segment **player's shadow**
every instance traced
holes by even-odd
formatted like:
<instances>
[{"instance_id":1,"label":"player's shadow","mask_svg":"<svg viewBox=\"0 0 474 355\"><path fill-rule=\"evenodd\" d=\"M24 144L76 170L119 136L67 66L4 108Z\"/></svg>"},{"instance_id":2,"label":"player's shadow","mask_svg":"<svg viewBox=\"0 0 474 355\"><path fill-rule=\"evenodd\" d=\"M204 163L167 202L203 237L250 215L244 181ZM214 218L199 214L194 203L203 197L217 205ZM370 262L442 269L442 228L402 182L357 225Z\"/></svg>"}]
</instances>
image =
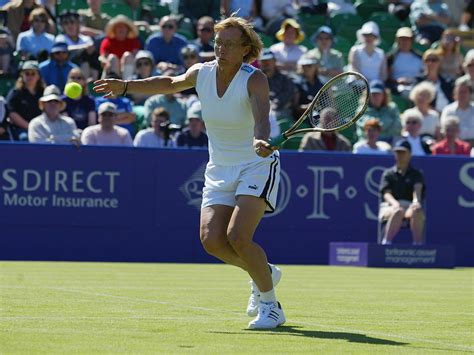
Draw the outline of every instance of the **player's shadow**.
<instances>
[{"instance_id":1,"label":"player's shadow","mask_svg":"<svg viewBox=\"0 0 474 355\"><path fill-rule=\"evenodd\" d=\"M254 333L278 334L283 335L301 336L310 338L325 339L330 339L345 340L354 343L361 343L379 345L404 346L410 344L408 343L400 342L378 338L372 337L357 333L341 332L318 331L312 330L308 330L298 326L282 326L269 330L258 330L246 329L243 331L249 334ZM233 332L214 332L213 333L230 334ZM241 332L233 334L243 334Z\"/></svg>"}]
</instances>

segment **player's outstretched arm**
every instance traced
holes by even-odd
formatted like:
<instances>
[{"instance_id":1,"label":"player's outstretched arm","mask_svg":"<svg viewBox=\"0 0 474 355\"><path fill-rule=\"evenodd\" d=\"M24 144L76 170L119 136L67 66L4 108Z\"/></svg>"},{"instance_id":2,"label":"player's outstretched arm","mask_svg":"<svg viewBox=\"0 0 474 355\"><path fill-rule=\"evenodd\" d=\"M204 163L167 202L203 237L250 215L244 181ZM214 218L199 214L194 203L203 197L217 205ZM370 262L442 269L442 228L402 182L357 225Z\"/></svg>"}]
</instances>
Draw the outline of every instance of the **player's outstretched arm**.
<instances>
[{"instance_id":1,"label":"player's outstretched arm","mask_svg":"<svg viewBox=\"0 0 474 355\"><path fill-rule=\"evenodd\" d=\"M121 96L131 93L140 93L149 95L175 93L194 87L196 83L197 75L199 69L202 65L200 62L191 67L183 74L175 77L165 76L156 76L144 79L132 80L110 79L102 79L95 81L93 89L96 93L103 94L105 98Z\"/></svg>"}]
</instances>

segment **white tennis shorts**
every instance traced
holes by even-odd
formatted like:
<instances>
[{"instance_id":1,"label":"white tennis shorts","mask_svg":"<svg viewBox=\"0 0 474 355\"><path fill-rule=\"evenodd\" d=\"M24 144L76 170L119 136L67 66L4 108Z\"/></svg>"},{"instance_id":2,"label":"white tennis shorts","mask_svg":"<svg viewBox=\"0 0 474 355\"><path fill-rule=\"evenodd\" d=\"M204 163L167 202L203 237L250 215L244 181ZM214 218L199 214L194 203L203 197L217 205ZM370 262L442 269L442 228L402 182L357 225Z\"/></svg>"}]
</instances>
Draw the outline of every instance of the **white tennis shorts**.
<instances>
[{"instance_id":1,"label":"white tennis shorts","mask_svg":"<svg viewBox=\"0 0 474 355\"><path fill-rule=\"evenodd\" d=\"M205 172L205 185L203 189L202 208L214 205L225 205L233 207L236 205L236 197L240 195L249 195L263 198L267 205L266 212L271 213L275 210L278 189L280 177L280 161L278 152L275 152L267 158L236 166L225 166L208 163Z\"/></svg>"}]
</instances>

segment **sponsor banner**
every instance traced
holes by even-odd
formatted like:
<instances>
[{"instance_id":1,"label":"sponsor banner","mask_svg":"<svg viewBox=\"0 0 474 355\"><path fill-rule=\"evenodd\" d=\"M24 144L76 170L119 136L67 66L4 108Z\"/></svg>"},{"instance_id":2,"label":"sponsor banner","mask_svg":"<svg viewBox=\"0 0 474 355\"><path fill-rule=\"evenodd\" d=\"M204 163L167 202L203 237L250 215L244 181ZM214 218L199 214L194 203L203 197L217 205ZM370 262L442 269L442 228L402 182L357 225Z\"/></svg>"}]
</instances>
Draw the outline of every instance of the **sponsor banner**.
<instances>
[{"instance_id":1,"label":"sponsor banner","mask_svg":"<svg viewBox=\"0 0 474 355\"><path fill-rule=\"evenodd\" d=\"M199 241L199 213L208 153L203 150L121 148L117 147L80 147L16 144L0 144L0 220L2 227L0 238L0 259L32 258L36 259L97 260L211 262L215 260L203 251ZM280 263L328 264L328 242L376 242L377 236L378 188L382 171L395 163L392 156L367 156L338 153L299 153L282 151L281 156L282 171L277 205L274 213L266 215L256 233L255 240L264 246L271 260ZM458 157L424 157L413 159L413 165L424 172L427 188L426 212L427 216L426 239L431 244L451 244L457 248L457 264L472 265L474 245L474 159ZM31 249L23 246L35 245Z\"/></svg>"},{"instance_id":2,"label":"sponsor banner","mask_svg":"<svg viewBox=\"0 0 474 355\"><path fill-rule=\"evenodd\" d=\"M454 248L450 246L427 245L423 246L415 246L403 244L397 245L382 245L371 243L330 243L329 253L330 265L349 266L397 267L410 268L414 267L419 268L453 268L455 265L455 255Z\"/></svg>"}]
</instances>

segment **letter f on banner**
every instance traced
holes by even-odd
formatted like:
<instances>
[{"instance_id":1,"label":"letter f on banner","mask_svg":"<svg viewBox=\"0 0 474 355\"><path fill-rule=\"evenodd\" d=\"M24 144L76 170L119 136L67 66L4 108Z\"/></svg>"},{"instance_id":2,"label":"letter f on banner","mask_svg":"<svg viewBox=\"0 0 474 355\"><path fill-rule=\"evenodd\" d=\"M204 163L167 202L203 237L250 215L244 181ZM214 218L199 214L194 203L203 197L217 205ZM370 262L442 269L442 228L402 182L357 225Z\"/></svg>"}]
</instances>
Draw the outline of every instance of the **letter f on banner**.
<instances>
[{"instance_id":1,"label":"letter f on banner","mask_svg":"<svg viewBox=\"0 0 474 355\"><path fill-rule=\"evenodd\" d=\"M343 167L321 167L309 166L308 169L313 171L314 177L314 189L313 210L312 214L308 215L306 219L330 219L330 217L324 213L324 196L328 194L333 195L337 201L339 199L339 185L337 184L330 188L325 186L325 176L327 172L333 172L338 174L343 179Z\"/></svg>"}]
</instances>

